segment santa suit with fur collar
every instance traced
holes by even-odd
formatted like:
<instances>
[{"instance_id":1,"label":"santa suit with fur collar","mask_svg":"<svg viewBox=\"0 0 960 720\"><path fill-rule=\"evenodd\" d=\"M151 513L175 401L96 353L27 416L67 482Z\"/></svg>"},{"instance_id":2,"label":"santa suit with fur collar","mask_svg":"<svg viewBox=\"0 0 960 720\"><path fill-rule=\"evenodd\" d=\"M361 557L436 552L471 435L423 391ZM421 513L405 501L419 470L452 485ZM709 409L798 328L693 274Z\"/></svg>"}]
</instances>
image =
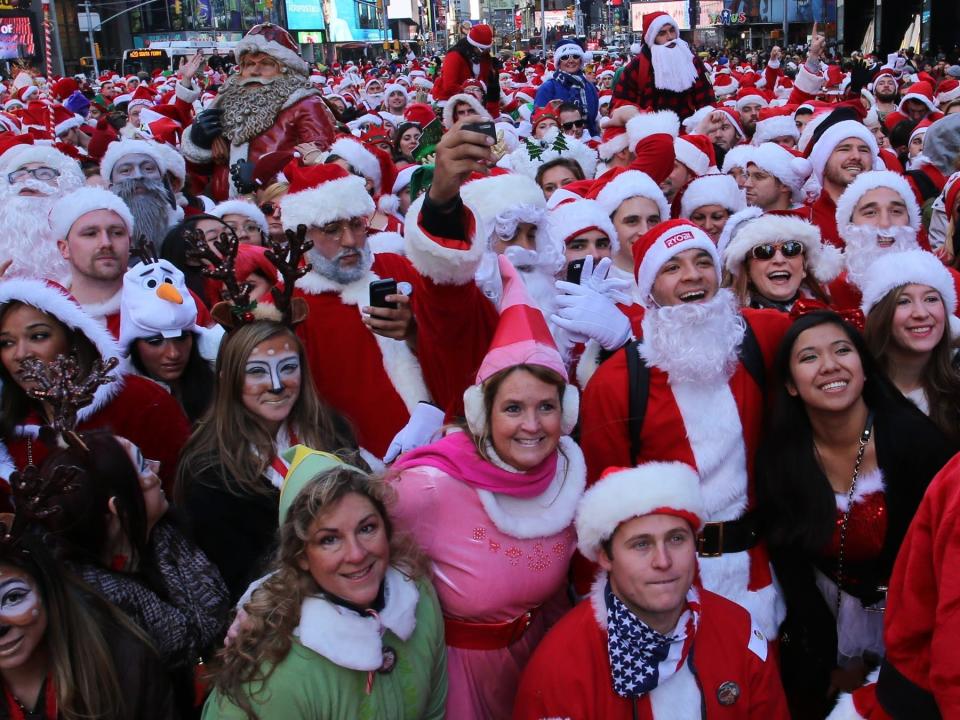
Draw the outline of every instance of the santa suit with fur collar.
<instances>
[{"instance_id":1,"label":"santa suit with fur collar","mask_svg":"<svg viewBox=\"0 0 960 720\"><path fill-rule=\"evenodd\" d=\"M602 572L593 585L590 596L560 620L539 645L523 674L513 715L513 720L544 720L548 718L576 720L687 720L700 717L713 718L783 720L789 716L776 664L770 655L766 638L752 624L749 615L735 604L709 591L700 590L701 616L690 657L683 667L662 684L638 700L635 715L632 701L614 692L608 649L607 611L604 595L607 576ZM738 698L730 705L721 704L718 691L725 683L736 683Z\"/></svg>"},{"instance_id":2,"label":"santa suit with fur collar","mask_svg":"<svg viewBox=\"0 0 960 720\"><path fill-rule=\"evenodd\" d=\"M601 365L585 389L581 413L581 439L591 484L608 467L631 467L649 461L682 461L700 473L707 522L738 520L753 506L753 460L761 436L765 394L740 360L728 381L711 384L695 382L672 384L667 373L655 366L649 368L649 394L636 457L631 457L626 349L622 349ZM761 542L750 550L699 559L704 587L748 608L763 633L774 638L786 611L773 580L766 549ZM768 372L779 342L791 320L777 311L744 309L742 313L757 338ZM585 569L579 569L581 585Z\"/></svg>"}]
</instances>

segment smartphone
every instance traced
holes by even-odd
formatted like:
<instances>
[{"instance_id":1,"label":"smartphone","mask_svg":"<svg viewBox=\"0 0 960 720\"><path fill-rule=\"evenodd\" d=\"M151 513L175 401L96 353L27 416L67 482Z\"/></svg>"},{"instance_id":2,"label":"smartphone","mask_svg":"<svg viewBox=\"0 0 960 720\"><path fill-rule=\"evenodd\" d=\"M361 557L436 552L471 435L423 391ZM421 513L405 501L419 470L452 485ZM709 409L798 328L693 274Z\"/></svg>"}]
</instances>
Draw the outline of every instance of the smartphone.
<instances>
[{"instance_id":1,"label":"smartphone","mask_svg":"<svg viewBox=\"0 0 960 720\"><path fill-rule=\"evenodd\" d=\"M487 135L491 137L496 143L497 135L494 121L481 121L483 122L472 123L468 123L463 126L463 129Z\"/></svg>"},{"instance_id":2,"label":"smartphone","mask_svg":"<svg viewBox=\"0 0 960 720\"><path fill-rule=\"evenodd\" d=\"M398 306L396 302L388 302L385 298L389 295L396 295L398 289L397 282L391 278L372 281L369 286L370 306L374 307L392 309L397 309Z\"/></svg>"},{"instance_id":3,"label":"smartphone","mask_svg":"<svg viewBox=\"0 0 960 720\"><path fill-rule=\"evenodd\" d=\"M566 280L565 281L580 285L582 271L585 263L585 258L580 258L569 263L567 267Z\"/></svg>"}]
</instances>

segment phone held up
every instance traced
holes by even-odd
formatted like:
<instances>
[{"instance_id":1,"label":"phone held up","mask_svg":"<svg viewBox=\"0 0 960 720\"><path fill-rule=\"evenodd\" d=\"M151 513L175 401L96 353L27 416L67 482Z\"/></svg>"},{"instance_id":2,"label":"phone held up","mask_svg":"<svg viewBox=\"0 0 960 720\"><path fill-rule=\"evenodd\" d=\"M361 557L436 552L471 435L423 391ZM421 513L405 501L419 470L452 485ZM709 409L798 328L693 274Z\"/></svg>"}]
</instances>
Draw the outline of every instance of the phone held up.
<instances>
[{"instance_id":1,"label":"phone held up","mask_svg":"<svg viewBox=\"0 0 960 720\"><path fill-rule=\"evenodd\" d=\"M373 281L369 284L370 306L374 307L392 309L397 309L398 306L396 302L387 302L386 296L398 294L398 283L392 278L386 278Z\"/></svg>"}]
</instances>

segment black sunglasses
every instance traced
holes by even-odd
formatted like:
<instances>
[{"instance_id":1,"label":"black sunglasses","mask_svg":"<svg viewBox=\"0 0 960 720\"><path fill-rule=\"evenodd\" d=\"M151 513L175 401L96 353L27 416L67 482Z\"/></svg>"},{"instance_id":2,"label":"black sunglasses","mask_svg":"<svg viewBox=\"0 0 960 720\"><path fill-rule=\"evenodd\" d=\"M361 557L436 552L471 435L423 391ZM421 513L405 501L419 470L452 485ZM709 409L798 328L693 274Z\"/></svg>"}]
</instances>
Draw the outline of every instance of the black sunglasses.
<instances>
[{"instance_id":1,"label":"black sunglasses","mask_svg":"<svg viewBox=\"0 0 960 720\"><path fill-rule=\"evenodd\" d=\"M264 215L268 217L272 216L276 211L278 209L278 205L272 202L267 202L263 204L259 208Z\"/></svg>"},{"instance_id":2,"label":"black sunglasses","mask_svg":"<svg viewBox=\"0 0 960 720\"><path fill-rule=\"evenodd\" d=\"M801 242L795 241L789 241L782 243L768 243L755 246L751 251L751 255L754 259L761 260L769 260L773 258L778 250L787 258L796 257L804 252L804 248Z\"/></svg>"},{"instance_id":3,"label":"black sunglasses","mask_svg":"<svg viewBox=\"0 0 960 720\"><path fill-rule=\"evenodd\" d=\"M581 119L578 120L562 123L562 128L567 131L571 130L575 128L581 129L585 127L585 120Z\"/></svg>"}]
</instances>

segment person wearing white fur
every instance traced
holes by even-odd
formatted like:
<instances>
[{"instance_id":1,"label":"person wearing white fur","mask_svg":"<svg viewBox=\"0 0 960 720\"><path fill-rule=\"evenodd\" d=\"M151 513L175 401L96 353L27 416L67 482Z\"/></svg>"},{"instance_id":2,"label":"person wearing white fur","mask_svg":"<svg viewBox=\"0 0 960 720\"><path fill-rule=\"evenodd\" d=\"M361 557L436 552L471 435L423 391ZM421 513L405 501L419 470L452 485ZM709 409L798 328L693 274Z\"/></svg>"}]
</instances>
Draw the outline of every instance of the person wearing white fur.
<instances>
[{"instance_id":1,"label":"person wearing white fur","mask_svg":"<svg viewBox=\"0 0 960 720\"><path fill-rule=\"evenodd\" d=\"M721 234L730 216L745 208L745 198L735 179L727 175L711 174L696 178L685 188L681 201L680 217L688 219L706 232L715 243L719 243Z\"/></svg>"},{"instance_id":2,"label":"person wearing white fur","mask_svg":"<svg viewBox=\"0 0 960 720\"><path fill-rule=\"evenodd\" d=\"M762 540L758 538L752 513L752 459L760 438L764 406L763 372L790 320L783 313L740 308L732 291L720 288L721 262L717 248L702 230L686 220L674 220L657 225L634 244L637 288L645 312L640 327L642 338L639 345L629 345L601 364L584 391L581 440L591 480L609 466L627 467L649 461L679 461L694 467L700 476L708 528L700 544L703 586L747 608L763 633L775 636L784 611ZM638 428L631 421L630 383L627 352L638 352L649 373L647 407ZM576 579L582 589L587 571L580 567Z\"/></svg>"},{"instance_id":3,"label":"person wearing white fur","mask_svg":"<svg viewBox=\"0 0 960 720\"><path fill-rule=\"evenodd\" d=\"M767 639L743 608L703 588L697 573L697 532L703 527L704 505L697 473L684 463L650 462L634 468L610 468L585 494L578 507L576 521L579 548L585 557L597 560L601 567L588 596L547 634L524 671L513 716L514 720L540 720L544 718L575 718L579 720L669 720L697 717L764 718L774 720L788 717L785 697Z\"/></svg>"}]
</instances>

